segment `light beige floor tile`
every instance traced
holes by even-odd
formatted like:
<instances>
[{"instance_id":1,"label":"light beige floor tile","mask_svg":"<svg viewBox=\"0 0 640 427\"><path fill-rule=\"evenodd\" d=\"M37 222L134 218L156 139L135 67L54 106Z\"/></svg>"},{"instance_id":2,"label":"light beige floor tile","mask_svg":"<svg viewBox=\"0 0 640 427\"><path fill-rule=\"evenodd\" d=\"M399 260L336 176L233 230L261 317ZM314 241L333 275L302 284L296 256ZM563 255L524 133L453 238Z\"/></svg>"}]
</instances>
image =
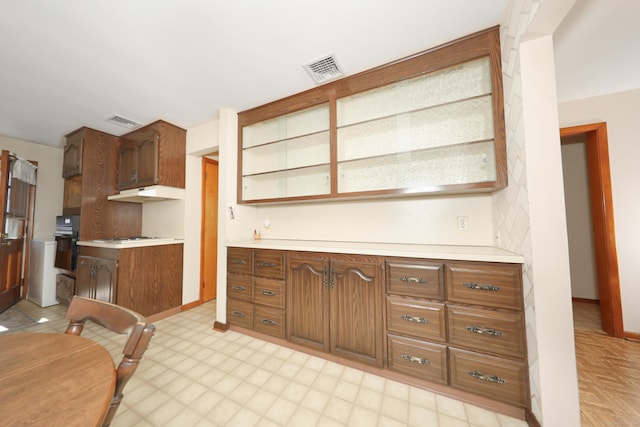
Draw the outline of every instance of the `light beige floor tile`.
<instances>
[{"instance_id":1,"label":"light beige floor tile","mask_svg":"<svg viewBox=\"0 0 640 427\"><path fill-rule=\"evenodd\" d=\"M192 401L189 407L198 413L203 416L210 412L223 398L221 395L214 391L207 389L207 391Z\"/></svg>"},{"instance_id":2,"label":"light beige floor tile","mask_svg":"<svg viewBox=\"0 0 640 427\"><path fill-rule=\"evenodd\" d=\"M440 414L444 414L452 417L457 418L466 422L467 419L464 404L460 401L445 396L437 395L436 396L437 409Z\"/></svg>"},{"instance_id":3,"label":"light beige floor tile","mask_svg":"<svg viewBox=\"0 0 640 427\"><path fill-rule=\"evenodd\" d=\"M464 404L469 422L475 426L482 427L500 427L500 423L497 416L494 412L483 409L473 405L468 404Z\"/></svg>"},{"instance_id":4,"label":"light beige floor tile","mask_svg":"<svg viewBox=\"0 0 640 427\"><path fill-rule=\"evenodd\" d=\"M354 405L351 403L337 397L330 397L330 398L323 412L323 416L328 417L340 423L346 424L349 419Z\"/></svg>"},{"instance_id":5,"label":"light beige floor tile","mask_svg":"<svg viewBox=\"0 0 640 427\"><path fill-rule=\"evenodd\" d=\"M438 415L436 411L415 405L409 406L409 414L408 425L413 426L438 426Z\"/></svg>"},{"instance_id":6,"label":"light beige floor tile","mask_svg":"<svg viewBox=\"0 0 640 427\"><path fill-rule=\"evenodd\" d=\"M329 400L330 396L327 394L319 391L315 389L310 389L301 403L301 406L305 408L310 409L316 412L321 413L323 412Z\"/></svg>"},{"instance_id":7,"label":"light beige floor tile","mask_svg":"<svg viewBox=\"0 0 640 427\"><path fill-rule=\"evenodd\" d=\"M207 414L206 418L221 426L223 426L243 407L235 402L229 399L224 398Z\"/></svg>"},{"instance_id":8,"label":"light beige floor tile","mask_svg":"<svg viewBox=\"0 0 640 427\"><path fill-rule=\"evenodd\" d=\"M246 404L245 406L255 412L259 414L264 414L271 406L276 399L279 396L263 389L259 389L253 396Z\"/></svg>"},{"instance_id":9,"label":"light beige floor tile","mask_svg":"<svg viewBox=\"0 0 640 427\"><path fill-rule=\"evenodd\" d=\"M180 427L193 426L197 424L202 418L202 416L194 411L188 408L187 408L177 413L178 414L163 426L168 427Z\"/></svg>"},{"instance_id":10,"label":"light beige floor tile","mask_svg":"<svg viewBox=\"0 0 640 427\"><path fill-rule=\"evenodd\" d=\"M351 427L369 427L378 425L378 420L379 416L377 411L373 411L359 406L354 406L347 424Z\"/></svg>"},{"instance_id":11,"label":"light beige floor tile","mask_svg":"<svg viewBox=\"0 0 640 427\"><path fill-rule=\"evenodd\" d=\"M356 398L355 403L358 405L373 411L379 412L381 407L382 397L382 393L376 391L368 388L359 388L359 392Z\"/></svg>"},{"instance_id":12,"label":"light beige floor tile","mask_svg":"<svg viewBox=\"0 0 640 427\"><path fill-rule=\"evenodd\" d=\"M242 427L253 426L257 424L261 418L259 415L245 408L241 408L225 425L225 427ZM187 424L181 426L182 427L189 425Z\"/></svg>"},{"instance_id":13,"label":"light beige floor tile","mask_svg":"<svg viewBox=\"0 0 640 427\"><path fill-rule=\"evenodd\" d=\"M291 427L298 426L315 426L318 422L320 418L320 414L306 408L298 408L286 425Z\"/></svg>"},{"instance_id":14,"label":"light beige floor tile","mask_svg":"<svg viewBox=\"0 0 640 427\"><path fill-rule=\"evenodd\" d=\"M453 417L439 412L438 417L438 427L470 427L470 424L465 421L455 417Z\"/></svg>"},{"instance_id":15,"label":"light beige floor tile","mask_svg":"<svg viewBox=\"0 0 640 427\"><path fill-rule=\"evenodd\" d=\"M382 398L381 410L381 414L398 421L406 424L408 420L408 402L405 400L399 399L390 395L384 395Z\"/></svg>"},{"instance_id":16,"label":"light beige floor tile","mask_svg":"<svg viewBox=\"0 0 640 427\"><path fill-rule=\"evenodd\" d=\"M266 412L264 416L274 422L282 425L286 425L289 420L293 415L297 407L295 404L283 398L278 397L272 404Z\"/></svg>"}]
</instances>

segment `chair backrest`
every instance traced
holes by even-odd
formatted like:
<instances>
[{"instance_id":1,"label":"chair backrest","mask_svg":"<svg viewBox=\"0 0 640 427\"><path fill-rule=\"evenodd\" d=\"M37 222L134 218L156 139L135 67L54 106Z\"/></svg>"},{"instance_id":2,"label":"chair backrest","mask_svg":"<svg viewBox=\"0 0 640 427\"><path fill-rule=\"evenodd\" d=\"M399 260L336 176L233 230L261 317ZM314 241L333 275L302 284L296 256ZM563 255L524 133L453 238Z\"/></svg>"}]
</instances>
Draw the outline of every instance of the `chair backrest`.
<instances>
[{"instance_id":1,"label":"chair backrest","mask_svg":"<svg viewBox=\"0 0 640 427\"><path fill-rule=\"evenodd\" d=\"M105 302L78 296L74 296L70 303L65 317L70 321L65 333L75 335L81 335L86 320L90 320L114 332L121 334L128 334L123 351L123 358L117 368L117 376L115 392L109 409L102 426L109 426L116 412L123 397L123 391L124 387L137 368L138 364L148 345L155 331L154 325L147 322L143 316L129 309Z\"/></svg>"}]
</instances>

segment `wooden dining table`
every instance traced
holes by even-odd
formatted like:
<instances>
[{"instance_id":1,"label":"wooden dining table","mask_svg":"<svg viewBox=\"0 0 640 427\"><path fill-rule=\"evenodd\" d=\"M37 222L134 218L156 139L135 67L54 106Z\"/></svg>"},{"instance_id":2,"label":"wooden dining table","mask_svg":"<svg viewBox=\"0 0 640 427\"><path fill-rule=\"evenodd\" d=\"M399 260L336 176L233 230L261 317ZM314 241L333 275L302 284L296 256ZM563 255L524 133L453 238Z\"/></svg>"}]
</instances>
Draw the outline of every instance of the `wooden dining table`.
<instances>
[{"instance_id":1,"label":"wooden dining table","mask_svg":"<svg viewBox=\"0 0 640 427\"><path fill-rule=\"evenodd\" d=\"M97 342L80 336L50 333L0 333L0 426L11 426L84 427L101 425L114 392L116 375L113 359L107 350Z\"/></svg>"}]
</instances>

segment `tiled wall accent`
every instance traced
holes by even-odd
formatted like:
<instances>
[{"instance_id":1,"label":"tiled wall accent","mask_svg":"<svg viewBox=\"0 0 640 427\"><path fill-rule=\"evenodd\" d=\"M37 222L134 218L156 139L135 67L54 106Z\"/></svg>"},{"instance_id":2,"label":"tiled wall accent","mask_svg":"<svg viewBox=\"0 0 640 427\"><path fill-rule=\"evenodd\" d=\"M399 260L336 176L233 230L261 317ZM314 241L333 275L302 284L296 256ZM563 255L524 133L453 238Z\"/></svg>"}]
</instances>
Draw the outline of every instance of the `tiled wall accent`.
<instances>
[{"instance_id":1,"label":"tiled wall accent","mask_svg":"<svg viewBox=\"0 0 640 427\"><path fill-rule=\"evenodd\" d=\"M494 230L496 230L496 244L502 248L522 254L525 258L523 284L524 284L526 328L528 349L532 411L538 420L542 420L539 381L537 341L535 326L535 309L533 299L530 229L529 222L528 192L522 116L522 106L519 50L520 38L524 35L539 7L541 0L511 0L508 5L501 26L501 40L507 148L508 166L508 187L494 195Z\"/></svg>"}]
</instances>

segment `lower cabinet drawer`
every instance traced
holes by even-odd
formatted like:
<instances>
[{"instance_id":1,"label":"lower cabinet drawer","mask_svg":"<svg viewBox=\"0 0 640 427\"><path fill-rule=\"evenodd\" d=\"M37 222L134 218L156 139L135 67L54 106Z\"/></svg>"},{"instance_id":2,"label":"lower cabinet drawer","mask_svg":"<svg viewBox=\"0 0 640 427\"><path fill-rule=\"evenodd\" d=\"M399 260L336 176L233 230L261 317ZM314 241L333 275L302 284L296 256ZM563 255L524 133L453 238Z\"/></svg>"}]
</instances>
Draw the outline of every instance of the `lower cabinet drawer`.
<instances>
[{"instance_id":1,"label":"lower cabinet drawer","mask_svg":"<svg viewBox=\"0 0 640 427\"><path fill-rule=\"evenodd\" d=\"M387 297L387 330L394 333L432 340L442 341L446 341L445 320L445 305L443 304L397 297Z\"/></svg>"},{"instance_id":2,"label":"lower cabinet drawer","mask_svg":"<svg viewBox=\"0 0 640 427\"><path fill-rule=\"evenodd\" d=\"M253 293L253 277L246 275L229 274L227 277L227 296L234 299L239 300L250 302L252 301Z\"/></svg>"},{"instance_id":3,"label":"lower cabinet drawer","mask_svg":"<svg viewBox=\"0 0 640 427\"><path fill-rule=\"evenodd\" d=\"M254 280L254 303L266 305L281 308L285 308L285 285L284 281L257 277Z\"/></svg>"},{"instance_id":4,"label":"lower cabinet drawer","mask_svg":"<svg viewBox=\"0 0 640 427\"><path fill-rule=\"evenodd\" d=\"M244 327L249 329L253 329L253 304L249 302L236 300L229 298L227 301L227 320L230 324Z\"/></svg>"},{"instance_id":5,"label":"lower cabinet drawer","mask_svg":"<svg viewBox=\"0 0 640 427\"><path fill-rule=\"evenodd\" d=\"M276 337L284 339L285 337L285 314L283 309L256 305L254 307L254 327L255 331L267 334Z\"/></svg>"},{"instance_id":6,"label":"lower cabinet drawer","mask_svg":"<svg viewBox=\"0 0 640 427\"><path fill-rule=\"evenodd\" d=\"M524 358L525 348L524 326L522 312L505 312L467 307L448 305L447 312L449 339L449 343L454 346L459 346L502 355Z\"/></svg>"},{"instance_id":7,"label":"lower cabinet drawer","mask_svg":"<svg viewBox=\"0 0 640 427\"><path fill-rule=\"evenodd\" d=\"M447 352L445 346L388 334L388 365L389 369L420 379L442 384L447 384Z\"/></svg>"},{"instance_id":8,"label":"lower cabinet drawer","mask_svg":"<svg viewBox=\"0 0 640 427\"><path fill-rule=\"evenodd\" d=\"M453 348L449 348L450 380L450 385L455 388L477 394L488 398L523 407L528 407L528 397L527 366L523 363L501 358Z\"/></svg>"}]
</instances>

